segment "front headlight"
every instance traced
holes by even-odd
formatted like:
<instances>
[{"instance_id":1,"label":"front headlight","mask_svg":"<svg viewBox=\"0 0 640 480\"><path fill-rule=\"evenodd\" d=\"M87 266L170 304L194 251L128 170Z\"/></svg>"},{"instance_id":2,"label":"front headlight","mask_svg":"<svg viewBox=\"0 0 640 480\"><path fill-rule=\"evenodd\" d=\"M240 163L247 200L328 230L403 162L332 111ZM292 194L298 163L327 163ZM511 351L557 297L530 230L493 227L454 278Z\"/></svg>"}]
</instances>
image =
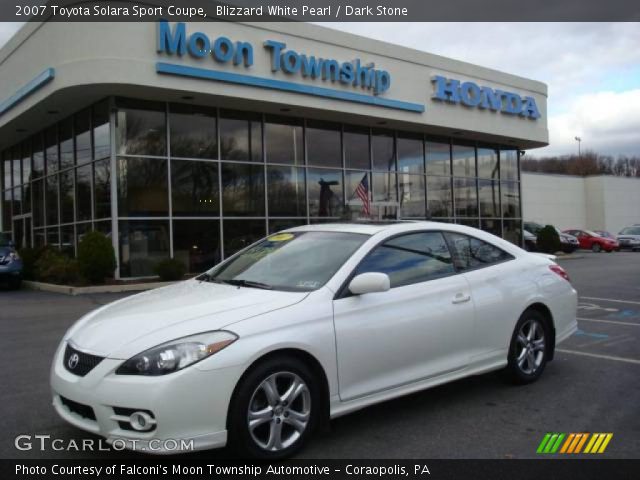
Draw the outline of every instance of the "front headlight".
<instances>
[{"instance_id":1,"label":"front headlight","mask_svg":"<svg viewBox=\"0 0 640 480\"><path fill-rule=\"evenodd\" d=\"M11 262L12 261L16 261L20 260L20 257L18 253L16 252L10 252L8 256Z\"/></svg>"},{"instance_id":2,"label":"front headlight","mask_svg":"<svg viewBox=\"0 0 640 480\"><path fill-rule=\"evenodd\" d=\"M177 371L202 360L218 352L237 340L237 335L227 331L215 331L182 338L154 347L131 358L122 364L114 373L125 375L141 375L156 376L163 375Z\"/></svg>"}]
</instances>

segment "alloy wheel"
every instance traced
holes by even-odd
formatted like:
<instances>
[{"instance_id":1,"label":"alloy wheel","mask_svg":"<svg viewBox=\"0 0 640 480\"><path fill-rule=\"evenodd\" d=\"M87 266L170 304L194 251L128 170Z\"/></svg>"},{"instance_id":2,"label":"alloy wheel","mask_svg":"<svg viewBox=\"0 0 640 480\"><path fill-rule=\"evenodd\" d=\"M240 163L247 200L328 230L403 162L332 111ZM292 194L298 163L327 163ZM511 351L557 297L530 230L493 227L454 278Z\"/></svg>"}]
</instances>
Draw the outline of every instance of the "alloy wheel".
<instances>
[{"instance_id":1,"label":"alloy wheel","mask_svg":"<svg viewBox=\"0 0 640 480\"><path fill-rule=\"evenodd\" d=\"M544 328L538 320L534 319L530 319L522 324L517 336L517 352L516 361L519 369L524 373L528 375L533 375L540 367L544 359L545 351L545 333Z\"/></svg>"},{"instance_id":2,"label":"alloy wheel","mask_svg":"<svg viewBox=\"0 0 640 480\"><path fill-rule=\"evenodd\" d=\"M278 451L286 449L295 443L302 435L308 427L311 416L311 397L310 390L301 377L291 372L277 372L264 379L255 390L250 400L247 415L247 422L251 438L261 448L268 451Z\"/></svg>"}]
</instances>

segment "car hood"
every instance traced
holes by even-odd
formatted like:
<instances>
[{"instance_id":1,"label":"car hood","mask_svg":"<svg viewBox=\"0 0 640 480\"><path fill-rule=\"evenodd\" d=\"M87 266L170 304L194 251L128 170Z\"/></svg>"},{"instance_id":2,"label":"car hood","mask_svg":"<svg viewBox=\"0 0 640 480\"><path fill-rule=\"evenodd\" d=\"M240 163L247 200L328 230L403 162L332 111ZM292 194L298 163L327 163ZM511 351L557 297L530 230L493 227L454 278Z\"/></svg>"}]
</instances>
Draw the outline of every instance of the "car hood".
<instances>
[{"instance_id":1,"label":"car hood","mask_svg":"<svg viewBox=\"0 0 640 480\"><path fill-rule=\"evenodd\" d=\"M619 235L617 236L617 240L640 240L640 235L622 234L624 235Z\"/></svg>"},{"instance_id":2,"label":"car hood","mask_svg":"<svg viewBox=\"0 0 640 480\"><path fill-rule=\"evenodd\" d=\"M13 250L14 249L10 247L0 246L0 258L4 257L10 254Z\"/></svg>"},{"instance_id":3,"label":"car hood","mask_svg":"<svg viewBox=\"0 0 640 480\"><path fill-rule=\"evenodd\" d=\"M189 280L129 297L105 306L86 315L71 328L65 337L78 349L96 355L119 359L126 359L151 347L186 336L224 328L236 322L295 304L307 297L308 292L286 292L234 286Z\"/></svg>"}]
</instances>

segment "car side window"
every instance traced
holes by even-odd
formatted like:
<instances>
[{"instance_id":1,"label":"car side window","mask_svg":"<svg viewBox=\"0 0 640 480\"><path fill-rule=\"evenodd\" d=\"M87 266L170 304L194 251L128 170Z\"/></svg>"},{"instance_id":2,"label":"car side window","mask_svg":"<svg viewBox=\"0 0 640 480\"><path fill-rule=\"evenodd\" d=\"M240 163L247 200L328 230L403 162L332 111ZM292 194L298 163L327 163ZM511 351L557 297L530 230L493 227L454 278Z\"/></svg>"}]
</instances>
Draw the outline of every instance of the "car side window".
<instances>
[{"instance_id":1,"label":"car side window","mask_svg":"<svg viewBox=\"0 0 640 480\"><path fill-rule=\"evenodd\" d=\"M483 267L513 259L513 256L495 246L471 236L451 232L447 232L445 235L452 249L454 265L459 270L465 271Z\"/></svg>"},{"instance_id":2,"label":"car side window","mask_svg":"<svg viewBox=\"0 0 640 480\"><path fill-rule=\"evenodd\" d=\"M395 237L374 248L356 269L356 274L372 272L386 273L390 279L391 288L423 282L455 273L451 255L447 245L441 232L419 232Z\"/></svg>"}]
</instances>

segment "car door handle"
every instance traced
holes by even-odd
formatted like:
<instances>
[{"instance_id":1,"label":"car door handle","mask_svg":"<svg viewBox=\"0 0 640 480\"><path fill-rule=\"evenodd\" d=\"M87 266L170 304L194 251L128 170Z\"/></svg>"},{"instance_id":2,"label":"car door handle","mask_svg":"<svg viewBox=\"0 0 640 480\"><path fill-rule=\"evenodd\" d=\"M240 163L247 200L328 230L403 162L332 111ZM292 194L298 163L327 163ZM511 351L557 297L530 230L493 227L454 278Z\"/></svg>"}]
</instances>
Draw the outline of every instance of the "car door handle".
<instances>
[{"instance_id":1,"label":"car door handle","mask_svg":"<svg viewBox=\"0 0 640 480\"><path fill-rule=\"evenodd\" d=\"M471 297L469 294L459 293L457 294L456 294L452 300L452 303L455 304L465 303L471 299Z\"/></svg>"}]
</instances>

